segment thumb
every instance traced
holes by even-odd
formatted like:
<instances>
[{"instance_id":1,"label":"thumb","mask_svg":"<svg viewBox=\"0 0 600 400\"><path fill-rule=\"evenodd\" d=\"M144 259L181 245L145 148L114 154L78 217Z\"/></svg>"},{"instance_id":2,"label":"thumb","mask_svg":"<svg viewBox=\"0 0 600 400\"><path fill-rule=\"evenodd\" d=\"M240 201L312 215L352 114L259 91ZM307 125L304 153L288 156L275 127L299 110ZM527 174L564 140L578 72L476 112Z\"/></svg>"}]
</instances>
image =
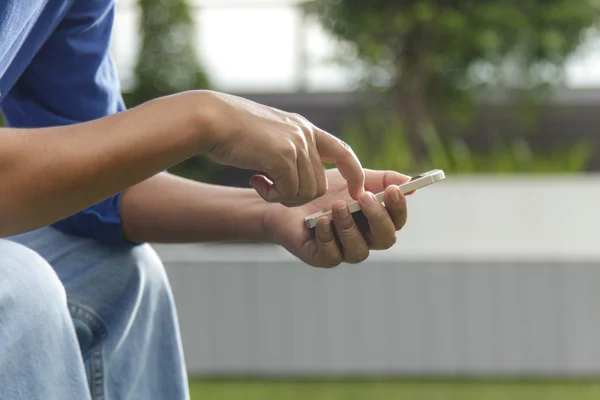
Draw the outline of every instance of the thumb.
<instances>
[{"instance_id":1,"label":"thumb","mask_svg":"<svg viewBox=\"0 0 600 400\"><path fill-rule=\"evenodd\" d=\"M268 201L269 195L270 190L274 183L263 174L256 174L251 177L249 183L264 200Z\"/></svg>"},{"instance_id":2,"label":"thumb","mask_svg":"<svg viewBox=\"0 0 600 400\"><path fill-rule=\"evenodd\" d=\"M395 185L401 185L410 181L410 177L395 171L387 170L375 170L365 169L365 189L370 192L377 193L384 191L388 186Z\"/></svg>"}]
</instances>

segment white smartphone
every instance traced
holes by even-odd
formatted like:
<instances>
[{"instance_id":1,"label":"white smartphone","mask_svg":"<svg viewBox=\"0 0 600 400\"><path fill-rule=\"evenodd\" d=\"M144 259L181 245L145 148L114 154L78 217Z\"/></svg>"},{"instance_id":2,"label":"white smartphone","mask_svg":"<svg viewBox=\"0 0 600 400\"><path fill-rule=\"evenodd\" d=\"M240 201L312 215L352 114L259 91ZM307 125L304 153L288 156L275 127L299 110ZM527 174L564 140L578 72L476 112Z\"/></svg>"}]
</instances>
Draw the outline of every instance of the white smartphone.
<instances>
[{"instance_id":1,"label":"white smartphone","mask_svg":"<svg viewBox=\"0 0 600 400\"><path fill-rule=\"evenodd\" d=\"M406 194L425 187L445 179L445 174L443 170L435 169L416 176L412 177L410 181L404 184L398 186L403 194ZM310 229L314 228L320 218L327 217L331 218L332 214L331 210L320 212L307 216L305 219L306 226ZM360 205L356 200L348 204L351 214L360 210ZM375 195L378 201L383 202L384 192L382 192Z\"/></svg>"}]
</instances>

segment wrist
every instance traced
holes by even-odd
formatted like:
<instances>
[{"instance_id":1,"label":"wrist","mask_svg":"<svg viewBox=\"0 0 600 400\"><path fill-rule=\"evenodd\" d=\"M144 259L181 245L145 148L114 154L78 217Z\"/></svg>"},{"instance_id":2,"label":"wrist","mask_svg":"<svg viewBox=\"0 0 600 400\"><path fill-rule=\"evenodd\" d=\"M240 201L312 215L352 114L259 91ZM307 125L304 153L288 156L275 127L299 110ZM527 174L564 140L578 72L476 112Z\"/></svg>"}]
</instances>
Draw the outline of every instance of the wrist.
<instances>
[{"instance_id":1,"label":"wrist","mask_svg":"<svg viewBox=\"0 0 600 400\"><path fill-rule=\"evenodd\" d=\"M197 134L197 151L199 155L205 155L215 148L219 143L223 141L223 133L225 130L223 126L224 117L223 112L222 103L215 92L207 90L198 90L185 93L192 98L187 104L193 108L187 113L190 117L187 122Z\"/></svg>"},{"instance_id":2,"label":"wrist","mask_svg":"<svg viewBox=\"0 0 600 400\"><path fill-rule=\"evenodd\" d=\"M263 199L252 189L247 189L253 192L253 196L255 197L256 217L256 222L252 240L257 242L264 243L273 243L273 236L267 224L269 213L272 209L274 207L278 206L278 204L273 204L267 202Z\"/></svg>"}]
</instances>

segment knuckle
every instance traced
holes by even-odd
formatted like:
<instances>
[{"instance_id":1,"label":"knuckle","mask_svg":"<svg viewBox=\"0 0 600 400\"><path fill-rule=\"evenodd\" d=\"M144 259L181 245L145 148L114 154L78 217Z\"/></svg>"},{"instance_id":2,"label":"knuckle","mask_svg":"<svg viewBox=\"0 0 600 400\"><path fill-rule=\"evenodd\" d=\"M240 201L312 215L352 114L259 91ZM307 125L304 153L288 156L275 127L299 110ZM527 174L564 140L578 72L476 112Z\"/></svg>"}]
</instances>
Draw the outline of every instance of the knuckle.
<instances>
[{"instance_id":1,"label":"knuckle","mask_svg":"<svg viewBox=\"0 0 600 400\"><path fill-rule=\"evenodd\" d=\"M287 141L281 147L280 146L279 153L287 162L291 159L295 160L297 157L297 147L292 143L288 141Z\"/></svg>"},{"instance_id":2,"label":"knuckle","mask_svg":"<svg viewBox=\"0 0 600 400\"><path fill-rule=\"evenodd\" d=\"M308 127L304 125L299 126L299 130L301 134L302 144L307 148L310 142L312 146L313 138L313 131Z\"/></svg>"},{"instance_id":3,"label":"knuckle","mask_svg":"<svg viewBox=\"0 0 600 400\"><path fill-rule=\"evenodd\" d=\"M400 230L406 225L407 221L408 220L406 211L405 210L402 214L397 220L396 224L397 230Z\"/></svg>"},{"instance_id":4,"label":"knuckle","mask_svg":"<svg viewBox=\"0 0 600 400\"><path fill-rule=\"evenodd\" d=\"M368 259L369 255L369 251L367 248L363 248L365 249L360 252L359 253L357 258L358 262L362 262Z\"/></svg>"},{"instance_id":5,"label":"knuckle","mask_svg":"<svg viewBox=\"0 0 600 400\"><path fill-rule=\"evenodd\" d=\"M384 249L388 249L392 247L396 244L397 240L397 238L395 234L390 234L392 235L387 235L385 239L382 241L383 245L381 246L383 250Z\"/></svg>"},{"instance_id":6,"label":"knuckle","mask_svg":"<svg viewBox=\"0 0 600 400\"><path fill-rule=\"evenodd\" d=\"M301 129L304 134L312 136L314 132L314 128L313 124L309 122L306 118L299 114L293 114L293 118L296 122L296 126L297 124Z\"/></svg>"},{"instance_id":7,"label":"knuckle","mask_svg":"<svg viewBox=\"0 0 600 400\"><path fill-rule=\"evenodd\" d=\"M384 173L382 180L383 182L384 187L386 187L386 189L389 185L390 187L390 183L389 183L391 179L390 174L391 176L391 172L390 170L386 170Z\"/></svg>"},{"instance_id":8,"label":"knuckle","mask_svg":"<svg viewBox=\"0 0 600 400\"><path fill-rule=\"evenodd\" d=\"M305 151L306 156L308 153L307 135L302 128L303 127L297 126L293 129L293 133L291 137L291 142L294 146L296 149Z\"/></svg>"},{"instance_id":9,"label":"knuckle","mask_svg":"<svg viewBox=\"0 0 600 400\"><path fill-rule=\"evenodd\" d=\"M300 142L297 148L297 150L298 156L302 158L308 162L310 161L310 154L309 150L306 145L305 147L305 142Z\"/></svg>"},{"instance_id":10,"label":"knuckle","mask_svg":"<svg viewBox=\"0 0 600 400\"><path fill-rule=\"evenodd\" d=\"M389 243L388 241L389 247L390 247L394 246L397 242L397 237L395 233L393 233L393 234L389 236Z\"/></svg>"},{"instance_id":11,"label":"knuckle","mask_svg":"<svg viewBox=\"0 0 600 400\"><path fill-rule=\"evenodd\" d=\"M403 219L399 221L397 225L398 225L397 231L398 230L399 230L403 229L407 222L407 220L408 219L404 218Z\"/></svg>"},{"instance_id":12,"label":"knuckle","mask_svg":"<svg viewBox=\"0 0 600 400\"><path fill-rule=\"evenodd\" d=\"M342 262L341 258L337 257L334 258L332 257L327 259L321 264L321 268L328 269L332 269L338 267L341 263Z\"/></svg>"},{"instance_id":13,"label":"knuckle","mask_svg":"<svg viewBox=\"0 0 600 400\"><path fill-rule=\"evenodd\" d=\"M331 268L338 266L344 261L343 258L342 252L338 250L334 252L332 253L334 254L330 254L329 259L329 263L330 261Z\"/></svg>"},{"instance_id":14,"label":"knuckle","mask_svg":"<svg viewBox=\"0 0 600 400\"><path fill-rule=\"evenodd\" d=\"M337 222L336 223L336 230L337 228L338 235L347 236L352 236L355 232L355 224L352 218L348 218L341 221Z\"/></svg>"},{"instance_id":15,"label":"knuckle","mask_svg":"<svg viewBox=\"0 0 600 400\"><path fill-rule=\"evenodd\" d=\"M363 207L362 210L369 219L378 224L385 224L392 220L392 219L388 211L384 208L385 207L377 202L373 206L369 207Z\"/></svg>"},{"instance_id":16,"label":"knuckle","mask_svg":"<svg viewBox=\"0 0 600 400\"><path fill-rule=\"evenodd\" d=\"M347 153L354 154L354 152L349 144L348 144L344 141L340 139L338 139L341 146L343 150L347 152Z\"/></svg>"},{"instance_id":17,"label":"knuckle","mask_svg":"<svg viewBox=\"0 0 600 400\"><path fill-rule=\"evenodd\" d=\"M355 253L350 256L348 262L352 264L357 264L363 262L368 259L369 255L369 249L361 246L360 248L355 251Z\"/></svg>"},{"instance_id":18,"label":"knuckle","mask_svg":"<svg viewBox=\"0 0 600 400\"><path fill-rule=\"evenodd\" d=\"M290 115L293 120L309 129L312 125L305 117L300 114L296 113L293 113Z\"/></svg>"}]
</instances>

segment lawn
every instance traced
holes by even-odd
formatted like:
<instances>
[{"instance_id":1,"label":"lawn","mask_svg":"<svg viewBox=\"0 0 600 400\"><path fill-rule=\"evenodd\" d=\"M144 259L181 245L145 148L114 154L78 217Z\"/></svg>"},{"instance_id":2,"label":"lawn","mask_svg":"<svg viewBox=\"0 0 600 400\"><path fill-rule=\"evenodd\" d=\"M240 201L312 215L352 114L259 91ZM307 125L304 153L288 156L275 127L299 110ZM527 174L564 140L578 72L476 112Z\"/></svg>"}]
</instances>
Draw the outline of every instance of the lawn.
<instances>
[{"instance_id":1,"label":"lawn","mask_svg":"<svg viewBox=\"0 0 600 400\"><path fill-rule=\"evenodd\" d=\"M566 400L570 399L585 400L600 399L600 381L555 382L549 381L538 382L534 381L518 382L492 381L394 381L332 382L310 381L305 382L267 381L225 381L192 381L190 384L192 400L331 400L385 400L389 399L412 400Z\"/></svg>"}]
</instances>

